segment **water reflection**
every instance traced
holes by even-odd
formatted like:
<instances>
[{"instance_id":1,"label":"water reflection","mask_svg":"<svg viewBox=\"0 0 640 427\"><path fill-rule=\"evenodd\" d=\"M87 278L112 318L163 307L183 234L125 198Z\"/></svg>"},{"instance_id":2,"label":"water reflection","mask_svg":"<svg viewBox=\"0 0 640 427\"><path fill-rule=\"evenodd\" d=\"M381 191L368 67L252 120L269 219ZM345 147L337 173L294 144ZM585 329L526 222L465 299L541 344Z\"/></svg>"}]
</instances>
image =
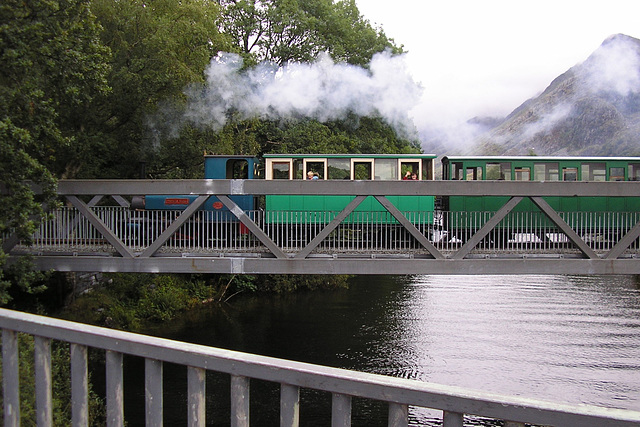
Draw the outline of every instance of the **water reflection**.
<instances>
[{"instance_id":1,"label":"water reflection","mask_svg":"<svg viewBox=\"0 0 640 427\"><path fill-rule=\"evenodd\" d=\"M278 296L256 296L236 299L222 309L212 308L193 313L155 334L185 341L282 358L513 395L572 403L581 403L638 410L640 405L640 289L634 277L498 276L421 276L400 278L378 277L357 277L349 290ZM263 393L264 402L252 403L252 420L259 425L277 425L278 389L268 384L252 385L252 395ZM306 391L302 394L301 425L327 425L330 397L318 392ZM386 406L369 402L355 402L354 425L386 425ZM228 400L228 390L223 379L208 380L208 399L218 402ZM411 408L412 425L437 425L440 414ZM227 423L226 408L208 408L208 421ZM182 375L167 369L166 375L173 385L185 382ZM173 401L182 418L186 412L180 398Z\"/></svg>"}]
</instances>

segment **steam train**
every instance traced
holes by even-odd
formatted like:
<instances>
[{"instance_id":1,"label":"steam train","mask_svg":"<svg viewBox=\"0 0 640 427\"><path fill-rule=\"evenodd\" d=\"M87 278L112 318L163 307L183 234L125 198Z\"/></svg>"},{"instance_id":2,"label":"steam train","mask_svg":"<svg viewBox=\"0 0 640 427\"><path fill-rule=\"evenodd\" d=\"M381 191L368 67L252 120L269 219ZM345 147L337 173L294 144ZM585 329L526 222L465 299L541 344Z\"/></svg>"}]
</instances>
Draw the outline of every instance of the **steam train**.
<instances>
[{"instance_id":1,"label":"steam train","mask_svg":"<svg viewBox=\"0 0 640 427\"><path fill-rule=\"evenodd\" d=\"M434 180L436 154L356 154L267 154L261 159L250 156L231 156L209 155L204 158L205 178L209 179L324 180L400 180L407 179ZM640 181L640 157L445 156L442 160L442 180L563 181ZM389 200L398 210L414 215L408 219L433 240L443 236L463 242L478 229L478 215L497 211L509 198L503 197L454 196L420 195L416 196L389 196ZM352 200L355 196L291 195L267 195L261 200L249 195L230 197L244 212L263 210L265 223L292 228L308 227L309 223L327 223ZM640 197L554 197L545 199L556 211L565 213L640 212ZM347 224L393 225L398 221L371 195L343 222ZM135 198L132 204L133 209L169 211L184 210L196 196L148 196ZM553 228L548 219L533 219L541 210L526 198L514 208L513 213L531 213L519 222L536 221L538 229ZM213 195L200 209L216 214L212 221L238 222L236 217ZM531 224L514 225L505 220L494 233L504 232L494 240L508 240L513 232L531 228ZM588 225L579 219L566 221L575 228L587 231ZM544 240L543 232L537 236Z\"/></svg>"}]
</instances>

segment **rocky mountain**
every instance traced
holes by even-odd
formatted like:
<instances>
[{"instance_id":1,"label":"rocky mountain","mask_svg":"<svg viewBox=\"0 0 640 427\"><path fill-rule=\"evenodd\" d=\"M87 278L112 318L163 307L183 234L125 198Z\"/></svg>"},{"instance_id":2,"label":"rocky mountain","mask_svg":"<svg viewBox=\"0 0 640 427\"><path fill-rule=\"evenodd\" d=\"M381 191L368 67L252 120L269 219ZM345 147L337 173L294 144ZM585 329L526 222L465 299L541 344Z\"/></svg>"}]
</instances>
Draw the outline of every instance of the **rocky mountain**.
<instances>
[{"instance_id":1,"label":"rocky mountain","mask_svg":"<svg viewBox=\"0 0 640 427\"><path fill-rule=\"evenodd\" d=\"M478 154L531 155L602 155L607 156L640 155L640 40L620 34L610 37L582 63L573 67L558 77L537 97L527 100L496 126L478 138L473 151Z\"/></svg>"}]
</instances>

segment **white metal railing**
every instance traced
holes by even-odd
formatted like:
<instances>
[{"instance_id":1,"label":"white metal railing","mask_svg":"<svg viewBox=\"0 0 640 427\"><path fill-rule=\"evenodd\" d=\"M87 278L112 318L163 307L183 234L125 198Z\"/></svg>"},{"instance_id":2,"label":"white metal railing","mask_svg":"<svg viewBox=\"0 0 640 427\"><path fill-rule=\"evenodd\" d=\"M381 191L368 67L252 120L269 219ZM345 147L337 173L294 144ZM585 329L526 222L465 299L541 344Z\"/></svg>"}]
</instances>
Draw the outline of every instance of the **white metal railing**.
<instances>
[{"instance_id":1,"label":"white metal railing","mask_svg":"<svg viewBox=\"0 0 640 427\"><path fill-rule=\"evenodd\" d=\"M124 426L123 354L133 355L145 359L145 409L147 425L161 426L163 417L163 362L188 366L188 426L205 426L205 371L217 371L231 376L231 426L245 427L250 425L250 380L256 379L279 383L281 388L280 401L280 425L294 427L300 424L300 388L313 389L332 394L331 426L347 426L351 424L352 396L389 403L388 426L408 426L411 406L443 410L443 427L462 427L465 414L504 420L508 426L522 426L526 423L542 425L581 426L637 426L640 421L640 412L583 405L572 405L485 393L479 391L321 366L243 353L119 331L8 310L0 308L0 327L2 331L2 358L4 426L11 427L20 425L19 372L17 333L21 332L35 336L35 359L36 409L38 425L52 425L51 339L70 343L71 355L72 425L77 426L88 425L88 347L106 351L106 398L108 426Z\"/></svg>"},{"instance_id":2,"label":"white metal railing","mask_svg":"<svg viewBox=\"0 0 640 427\"><path fill-rule=\"evenodd\" d=\"M425 253L425 248L387 212L354 212L313 250L317 253ZM535 253L568 254L577 252L565 234L561 231L541 212L511 212L481 241L474 247L472 253L493 254L520 254ZM197 211L163 246L161 251L186 252L266 252L261 241L228 212ZM65 207L55 211L52 219L43 223L34 236L33 249L37 251L108 251L111 247L106 240L80 212L73 208ZM299 252L330 222L335 218L338 212L280 212L256 210L245 213L281 248L287 252ZM94 207L93 211L124 244L136 251L143 251L180 215L182 211L133 211L124 207ZM403 212L407 219L443 253L454 252L493 216L494 212ZM640 219L640 212L559 212L560 217L577 232L589 247L598 253L609 251ZM640 247L637 239L625 252L638 254Z\"/></svg>"}]
</instances>

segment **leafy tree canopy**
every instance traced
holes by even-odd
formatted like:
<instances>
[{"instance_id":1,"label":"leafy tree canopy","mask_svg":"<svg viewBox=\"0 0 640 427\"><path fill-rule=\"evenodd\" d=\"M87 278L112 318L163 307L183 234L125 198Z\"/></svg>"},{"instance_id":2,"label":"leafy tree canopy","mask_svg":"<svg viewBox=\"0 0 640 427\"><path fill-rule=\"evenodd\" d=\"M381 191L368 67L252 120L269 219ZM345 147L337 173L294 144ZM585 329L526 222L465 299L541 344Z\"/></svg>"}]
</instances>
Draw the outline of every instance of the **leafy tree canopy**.
<instances>
[{"instance_id":1,"label":"leafy tree canopy","mask_svg":"<svg viewBox=\"0 0 640 427\"><path fill-rule=\"evenodd\" d=\"M0 120L0 181L2 185L0 197L0 236L10 232L27 243L36 225L44 215L42 203L52 205L55 200L55 176L61 172L56 156L78 143L76 133L82 121L84 107L97 96L108 91L106 80L108 50L101 45L97 36L99 27L90 11L88 0L32 1L6 0L0 6ZM8 281L3 281L0 269L0 302L6 302ZM43 190L43 197L36 197L28 181L41 186ZM22 284L28 288L28 281L23 274L18 274ZM0 251L0 265L3 255Z\"/></svg>"}]
</instances>

